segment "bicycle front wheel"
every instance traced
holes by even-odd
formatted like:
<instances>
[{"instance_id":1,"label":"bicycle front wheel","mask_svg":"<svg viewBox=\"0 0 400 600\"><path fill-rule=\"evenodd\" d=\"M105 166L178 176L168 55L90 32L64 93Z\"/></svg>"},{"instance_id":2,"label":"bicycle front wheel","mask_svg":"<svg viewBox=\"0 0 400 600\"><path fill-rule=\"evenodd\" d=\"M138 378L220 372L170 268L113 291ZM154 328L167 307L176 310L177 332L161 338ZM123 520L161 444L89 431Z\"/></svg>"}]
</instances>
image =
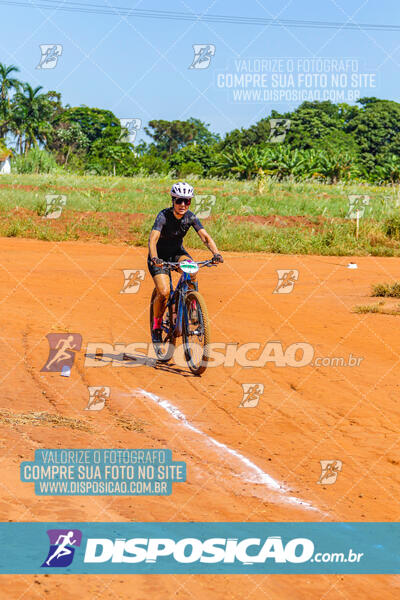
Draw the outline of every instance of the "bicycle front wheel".
<instances>
[{"instance_id":1,"label":"bicycle front wheel","mask_svg":"<svg viewBox=\"0 0 400 600\"><path fill-rule=\"evenodd\" d=\"M199 375L206 370L209 358L210 330L207 308L204 299L198 291L189 291L185 297L185 302L183 320L183 342L186 361L192 373Z\"/></svg>"}]
</instances>

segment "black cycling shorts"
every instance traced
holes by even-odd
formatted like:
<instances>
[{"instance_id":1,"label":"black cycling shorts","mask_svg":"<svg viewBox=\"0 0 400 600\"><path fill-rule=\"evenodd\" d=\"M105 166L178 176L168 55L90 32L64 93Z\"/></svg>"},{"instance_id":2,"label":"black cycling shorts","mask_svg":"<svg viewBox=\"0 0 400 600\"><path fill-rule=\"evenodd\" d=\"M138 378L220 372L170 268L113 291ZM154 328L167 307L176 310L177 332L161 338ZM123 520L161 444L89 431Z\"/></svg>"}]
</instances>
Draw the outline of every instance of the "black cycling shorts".
<instances>
[{"instance_id":1,"label":"black cycling shorts","mask_svg":"<svg viewBox=\"0 0 400 600\"><path fill-rule=\"evenodd\" d=\"M152 277L158 274L168 274L168 269L164 266L160 266L154 265L151 259L148 255L147 266L148 264L148 269ZM159 257L163 260L167 262L178 262L181 256L186 256L191 259L193 258L190 255L186 250L182 249L179 253L169 257Z\"/></svg>"}]
</instances>

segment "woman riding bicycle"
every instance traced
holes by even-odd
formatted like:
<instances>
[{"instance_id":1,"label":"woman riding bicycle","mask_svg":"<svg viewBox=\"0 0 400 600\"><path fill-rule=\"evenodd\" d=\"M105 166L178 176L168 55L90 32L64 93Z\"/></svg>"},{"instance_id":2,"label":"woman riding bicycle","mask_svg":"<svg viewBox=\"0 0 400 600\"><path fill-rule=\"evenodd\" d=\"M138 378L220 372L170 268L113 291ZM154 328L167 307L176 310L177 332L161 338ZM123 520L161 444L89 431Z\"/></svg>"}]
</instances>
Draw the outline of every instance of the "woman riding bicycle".
<instances>
[{"instance_id":1,"label":"woman riding bicycle","mask_svg":"<svg viewBox=\"0 0 400 600\"><path fill-rule=\"evenodd\" d=\"M157 294L154 303L154 314L152 338L155 343L161 342L161 328L163 315L168 301L170 290L169 284L168 269L163 266L163 262L177 262L191 257L183 246L183 239L192 225L201 240L213 254L213 263L219 263L224 261L215 243L194 213L189 210L191 200L194 196L194 191L192 186L185 182L178 182L172 186L170 193L172 201L172 207L167 208L158 213L150 233L148 246L149 250L148 261L148 269L153 278ZM195 288L196 275L191 275L191 287Z\"/></svg>"}]
</instances>

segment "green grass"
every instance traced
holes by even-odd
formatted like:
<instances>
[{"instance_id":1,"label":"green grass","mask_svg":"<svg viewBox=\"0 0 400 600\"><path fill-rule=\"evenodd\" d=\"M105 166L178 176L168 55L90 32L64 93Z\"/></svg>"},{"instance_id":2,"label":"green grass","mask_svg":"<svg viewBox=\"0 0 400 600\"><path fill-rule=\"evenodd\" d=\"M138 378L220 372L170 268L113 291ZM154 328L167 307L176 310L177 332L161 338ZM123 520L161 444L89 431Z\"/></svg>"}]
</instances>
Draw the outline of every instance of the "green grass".
<instances>
[{"instance_id":1,"label":"green grass","mask_svg":"<svg viewBox=\"0 0 400 600\"><path fill-rule=\"evenodd\" d=\"M390 283L377 284L372 287L372 296L379 297L391 297L400 298L400 282L396 281L396 282L389 284Z\"/></svg>"},{"instance_id":2,"label":"green grass","mask_svg":"<svg viewBox=\"0 0 400 600\"><path fill-rule=\"evenodd\" d=\"M191 179L197 194L212 194L217 197L211 218L202 222L214 238L221 250L355 256L359 255L400 256L400 219L397 215L400 204L399 186L380 187L359 183L328 185L317 183L267 182L261 195L257 193L257 181L248 181ZM0 236L29 237L54 241L95 238L105 242L115 241L138 245L146 245L152 222L157 212L170 204L168 192L173 181L168 177L140 177L134 178L83 176L62 173L43 175L1 175L0 180ZM68 218L57 223L41 218L45 210L45 195L54 193L68 196L64 213ZM368 195L370 200L360 224L359 239L355 239L355 222L347 218L349 194ZM231 217L247 215L266 217L274 215L285 217L307 217L307 224L295 223L285 227L277 227L247 220L235 221ZM130 224L127 231L118 228L119 219L103 213L141 213L143 219ZM186 246L195 248L203 246L194 232L189 232ZM31 213L15 212L16 207L28 209Z\"/></svg>"},{"instance_id":3,"label":"green grass","mask_svg":"<svg viewBox=\"0 0 400 600\"><path fill-rule=\"evenodd\" d=\"M361 184L350 184L328 185L313 183L272 182L266 185L262 195L257 195L257 181L209 180L200 179L193 181L197 194L215 194L216 199L215 213L232 215L251 214L266 216L273 214L286 215L303 215L345 218L348 210L348 194L370 195L370 204L366 207L365 218L380 219L395 213L400 204L400 194L398 186L384 187ZM0 207L7 208L18 206L34 209L37 204L44 201L44 196L48 193L66 194L68 207L77 210L88 210L104 212L138 212L152 214L169 202L167 194L174 180L167 177L142 177L132 178L89 176L79 176L70 174L26 175L11 174L0 176L0 185L33 186L35 190L29 191L22 189L0 189Z\"/></svg>"},{"instance_id":4,"label":"green grass","mask_svg":"<svg viewBox=\"0 0 400 600\"><path fill-rule=\"evenodd\" d=\"M360 314L374 313L375 314L383 314L396 316L400 315L400 304L395 307L390 308L384 306L384 302L382 301L377 304L373 305L360 305L354 307L353 312Z\"/></svg>"}]
</instances>

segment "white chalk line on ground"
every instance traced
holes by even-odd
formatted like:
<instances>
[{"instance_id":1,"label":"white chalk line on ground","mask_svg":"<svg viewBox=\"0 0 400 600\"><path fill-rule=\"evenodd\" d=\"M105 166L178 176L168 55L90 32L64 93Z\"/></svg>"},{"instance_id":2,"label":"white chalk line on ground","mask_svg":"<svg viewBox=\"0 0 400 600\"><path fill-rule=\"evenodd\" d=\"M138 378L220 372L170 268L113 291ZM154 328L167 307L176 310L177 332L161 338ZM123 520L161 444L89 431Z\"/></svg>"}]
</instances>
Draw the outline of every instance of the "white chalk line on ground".
<instances>
[{"instance_id":1,"label":"white chalk line on ground","mask_svg":"<svg viewBox=\"0 0 400 600\"><path fill-rule=\"evenodd\" d=\"M299 505L304 508L321 512L309 502L302 500L294 496L286 496L288 492L284 485L277 481L246 457L240 453L203 432L202 430L190 423L184 413L169 401L143 389L139 389L134 392L151 400L157 404L172 416L176 420L180 422L183 426L204 438L208 442L232 456L238 461L245 465L252 474L251 479L246 474L245 481L255 484L261 484L265 485L272 490L279 493L284 501L293 504Z\"/></svg>"}]
</instances>

